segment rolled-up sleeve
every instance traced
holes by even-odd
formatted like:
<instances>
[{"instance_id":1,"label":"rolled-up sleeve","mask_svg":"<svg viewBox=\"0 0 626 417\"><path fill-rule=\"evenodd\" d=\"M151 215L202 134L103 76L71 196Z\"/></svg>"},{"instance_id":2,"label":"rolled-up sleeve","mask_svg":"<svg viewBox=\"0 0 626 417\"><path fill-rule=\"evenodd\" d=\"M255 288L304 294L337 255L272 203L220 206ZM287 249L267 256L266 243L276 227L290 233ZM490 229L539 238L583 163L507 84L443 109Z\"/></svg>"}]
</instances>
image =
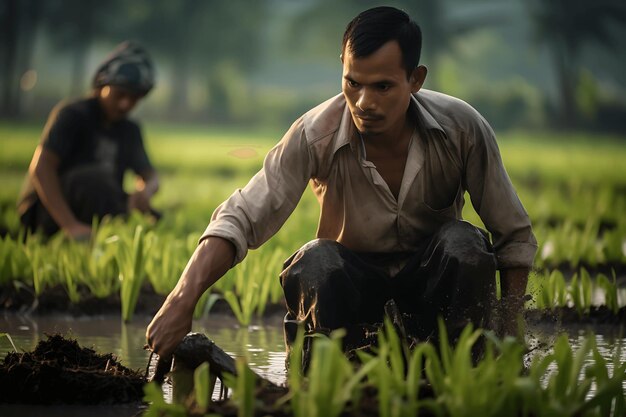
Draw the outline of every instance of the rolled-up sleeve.
<instances>
[{"instance_id":1,"label":"rolled-up sleeve","mask_svg":"<svg viewBox=\"0 0 626 417\"><path fill-rule=\"evenodd\" d=\"M235 265L245 258L249 248L257 248L269 239L280 229L297 205L313 173L313 164L301 118L295 122L277 145L267 154L262 168L243 189L238 189L214 211L210 222L200 240L213 236L221 237L233 243L236 249Z\"/></svg>"},{"instance_id":2,"label":"rolled-up sleeve","mask_svg":"<svg viewBox=\"0 0 626 417\"><path fill-rule=\"evenodd\" d=\"M492 235L499 269L522 267L531 267L537 250L537 243L534 235L529 217L520 200L503 165L500 153L496 141L494 132L482 116L478 116L476 120L466 132L466 141L467 149L465 165L465 182L474 208Z\"/></svg>"}]
</instances>

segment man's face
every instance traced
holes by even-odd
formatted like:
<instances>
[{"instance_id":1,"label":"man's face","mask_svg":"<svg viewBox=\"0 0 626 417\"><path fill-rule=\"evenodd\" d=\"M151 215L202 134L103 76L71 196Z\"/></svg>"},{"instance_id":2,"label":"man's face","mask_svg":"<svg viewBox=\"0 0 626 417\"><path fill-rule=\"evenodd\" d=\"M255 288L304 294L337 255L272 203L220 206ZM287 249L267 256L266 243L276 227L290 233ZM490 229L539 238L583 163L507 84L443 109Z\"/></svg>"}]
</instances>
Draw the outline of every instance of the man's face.
<instances>
[{"instance_id":1,"label":"man's face","mask_svg":"<svg viewBox=\"0 0 626 417\"><path fill-rule=\"evenodd\" d=\"M343 70L342 90L348 104L355 126L363 136L390 136L397 135L403 129L410 100L411 94L419 90L424 80L425 74L425 66L415 70L409 78L402 62L402 53L397 41L389 41L382 46L372 54L366 57L354 58L347 46L342 58Z\"/></svg>"},{"instance_id":2,"label":"man's face","mask_svg":"<svg viewBox=\"0 0 626 417\"><path fill-rule=\"evenodd\" d=\"M98 93L98 97L106 118L110 121L113 122L121 120L127 117L131 110L135 107L137 103L144 95L119 86L103 86Z\"/></svg>"}]
</instances>

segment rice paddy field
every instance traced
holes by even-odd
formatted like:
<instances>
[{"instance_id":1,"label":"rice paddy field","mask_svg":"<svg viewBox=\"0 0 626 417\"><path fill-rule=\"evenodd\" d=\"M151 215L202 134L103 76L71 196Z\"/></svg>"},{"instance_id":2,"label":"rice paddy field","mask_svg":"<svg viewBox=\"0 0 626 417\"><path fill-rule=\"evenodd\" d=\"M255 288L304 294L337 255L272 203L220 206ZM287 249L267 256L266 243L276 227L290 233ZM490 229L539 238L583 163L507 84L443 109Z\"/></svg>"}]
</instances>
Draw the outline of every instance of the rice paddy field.
<instances>
[{"instance_id":1,"label":"rice paddy field","mask_svg":"<svg viewBox=\"0 0 626 417\"><path fill-rule=\"evenodd\" d=\"M308 374L289 372L288 387L277 403L267 404L258 398L264 387L242 362L237 377L227 382L234 394L228 402L234 409L218 408L200 391L192 392L185 406L164 403L152 385L148 385L146 398L153 404L146 415L203 415L209 412L242 415L260 413L301 416L364 415L400 416L415 415L468 416L474 415L577 416L626 415L626 369L620 347L615 347L612 360L600 354L594 337L584 338L574 350L566 337L556 337L549 349L529 360L527 347L512 339L499 340L489 333L487 354L480 363L471 365L471 347L482 333L469 328L453 350L444 339L438 347L425 343L408 352L390 327L380 334L377 352L358 354L362 366L355 368L342 354L336 337L315 342L315 351ZM242 187L261 166L264 154L280 139L282 132L187 127L147 124L144 130L146 145L161 178L162 187L153 203L164 215L157 223L134 214L129 220L107 219L96 225L90 242L71 242L60 235L46 241L39 235L25 237L15 211L15 203L42 126L1 122L0 127L0 228L7 232L0 240L0 281L5 309L27 311L32 305L11 305L10 294L29 293L35 299L44 299L48 293L60 294L60 305L80 306L96 300L117 299L122 320L132 322L136 307L147 294L163 296L175 285L214 209L238 187ZM608 324L621 333L626 320L626 138L577 133L509 132L499 134L499 144L505 165L532 222L540 246L529 282L527 312L561 321L566 317L599 327ZM227 304L240 326L244 327L266 316L269 309L283 302L278 277L283 260L315 235L319 210L313 194L307 189L297 209L279 233L209 290L197 305L196 318L210 315L216 303ZM463 218L481 227L482 223L467 200ZM209 380L205 370L197 370L197 387ZM292 366L298 369L297 357Z\"/></svg>"}]
</instances>

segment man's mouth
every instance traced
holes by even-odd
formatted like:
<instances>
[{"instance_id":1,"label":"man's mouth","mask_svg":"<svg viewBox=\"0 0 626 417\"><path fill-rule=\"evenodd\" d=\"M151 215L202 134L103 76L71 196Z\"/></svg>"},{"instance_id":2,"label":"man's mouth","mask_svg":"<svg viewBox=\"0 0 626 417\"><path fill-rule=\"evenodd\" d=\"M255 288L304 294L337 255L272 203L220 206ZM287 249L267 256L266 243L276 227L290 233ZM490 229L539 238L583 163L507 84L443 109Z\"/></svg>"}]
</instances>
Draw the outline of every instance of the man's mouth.
<instances>
[{"instance_id":1,"label":"man's mouth","mask_svg":"<svg viewBox=\"0 0 626 417\"><path fill-rule=\"evenodd\" d=\"M383 117L379 115L358 114L357 114L356 117L364 121L370 122L379 121L383 119Z\"/></svg>"}]
</instances>

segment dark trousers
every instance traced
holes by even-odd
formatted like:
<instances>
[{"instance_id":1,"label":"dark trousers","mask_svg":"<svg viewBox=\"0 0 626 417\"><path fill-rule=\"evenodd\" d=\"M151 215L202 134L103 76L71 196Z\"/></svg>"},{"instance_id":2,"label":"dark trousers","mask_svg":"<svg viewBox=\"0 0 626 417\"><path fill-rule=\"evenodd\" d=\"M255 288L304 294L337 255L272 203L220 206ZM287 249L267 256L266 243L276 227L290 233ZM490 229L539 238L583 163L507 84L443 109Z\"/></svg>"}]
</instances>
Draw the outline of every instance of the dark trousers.
<instances>
[{"instance_id":1,"label":"dark trousers","mask_svg":"<svg viewBox=\"0 0 626 417\"><path fill-rule=\"evenodd\" d=\"M444 319L452 341L470 321L476 327L487 328L491 311L495 305L495 279L496 261L492 246L484 232L465 221L453 221L444 225L414 253L409 254L408 262L397 275L390 277L382 266L391 255L355 253L335 241L318 239L308 243L286 261L280 277L284 292L288 311L284 320L285 339L288 349L294 340L298 324L303 324L307 333L325 333L343 327L347 331L344 343L347 347L358 343L368 325L383 322L385 302L393 298L401 313L409 318L405 324L407 332L421 341L437 336L437 316Z\"/></svg>"},{"instance_id":2,"label":"dark trousers","mask_svg":"<svg viewBox=\"0 0 626 417\"><path fill-rule=\"evenodd\" d=\"M94 217L101 218L106 215L118 215L127 213L127 196L111 171L98 166L84 165L73 169L63 174L60 178L61 191L72 212L79 221L90 225ZM37 200L21 217L22 224L33 232L38 229L42 230L45 235L50 236L60 229L41 202Z\"/></svg>"}]
</instances>

